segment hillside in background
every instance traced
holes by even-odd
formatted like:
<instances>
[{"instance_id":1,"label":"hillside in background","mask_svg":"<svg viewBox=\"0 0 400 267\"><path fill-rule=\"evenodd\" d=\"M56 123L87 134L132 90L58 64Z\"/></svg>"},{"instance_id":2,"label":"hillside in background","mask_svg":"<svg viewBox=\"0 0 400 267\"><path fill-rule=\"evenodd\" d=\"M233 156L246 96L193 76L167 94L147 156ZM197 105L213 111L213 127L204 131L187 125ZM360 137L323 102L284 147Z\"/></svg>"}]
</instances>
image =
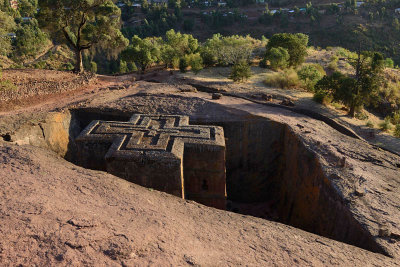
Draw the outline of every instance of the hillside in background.
<instances>
[{"instance_id":1,"label":"hillside in background","mask_svg":"<svg viewBox=\"0 0 400 267\"><path fill-rule=\"evenodd\" d=\"M355 51L361 46L362 50L371 50L378 51L393 59L396 65L400 65L400 12L395 12L400 6L400 0L382 1L359 1L349 0L342 2L331 1L259 0L198 1L190 0L183 1L177 0L145 1L123 0L114 2L121 10L121 30L125 37L130 40L135 34L141 37L156 36L164 36L166 32L171 29L191 34L202 42L218 33L225 35L248 35L260 39L264 36L269 39L274 33L284 32L295 33L301 32L309 35L309 45L325 48L329 46L339 46ZM60 52L60 64L56 63L52 57L52 63L37 62L37 59L44 55L48 49L53 49L51 44L60 45L62 40L48 36L38 23L41 1L31 1L27 0L19 1L17 6L13 8L8 0L2 0L0 4L2 27L3 34L12 40L13 49L0 49L0 55L7 56L9 60L1 60L0 64L4 67L30 67L43 68L70 69L74 59ZM101 73L118 73L120 60L116 52L105 49L92 49L84 53L84 63L90 70L92 61L96 62L97 66L96 70ZM7 20L6 13L12 18ZM14 63L10 64L11 59Z\"/></svg>"},{"instance_id":2,"label":"hillside in background","mask_svg":"<svg viewBox=\"0 0 400 267\"><path fill-rule=\"evenodd\" d=\"M191 33L201 40L205 40L215 33L226 35L238 34L243 35L249 34L254 37L259 38L265 35L268 39L272 34L280 32L301 32L310 35L310 45L323 47L330 46L341 46L355 51L361 42L364 50L377 50L394 59L396 64L400 64L400 24L398 20L400 15L394 11L400 7L400 1L396 0L388 1L349 1L343 2L329 1L309 1L276 1L272 0L261 3L256 3L252 1L197 1L179 2L179 4L168 4L168 8L152 8L151 6L147 9L126 6L122 7L124 23L123 31L128 38L136 34L143 36L163 35L165 31L172 28ZM177 10L176 5L182 7Z\"/></svg>"}]
</instances>

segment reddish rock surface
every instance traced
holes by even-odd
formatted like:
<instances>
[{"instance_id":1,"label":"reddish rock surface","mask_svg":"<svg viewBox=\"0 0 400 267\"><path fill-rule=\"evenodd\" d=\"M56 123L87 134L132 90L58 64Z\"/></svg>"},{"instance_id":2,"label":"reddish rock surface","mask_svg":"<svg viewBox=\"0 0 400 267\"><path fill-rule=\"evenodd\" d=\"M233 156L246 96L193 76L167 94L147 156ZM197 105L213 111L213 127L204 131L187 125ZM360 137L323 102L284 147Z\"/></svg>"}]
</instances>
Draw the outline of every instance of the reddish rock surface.
<instances>
[{"instance_id":1,"label":"reddish rock surface","mask_svg":"<svg viewBox=\"0 0 400 267\"><path fill-rule=\"evenodd\" d=\"M141 265L212 265L235 266L239 265L262 266L272 265L281 266L330 265L355 266L371 265L380 266L395 266L398 261L390 258L305 232L292 227L264 220L209 208L193 202L183 200L167 194L143 188L102 172L83 169L65 161L50 152L27 146L1 145L0 150L0 235L0 262L5 266L28 265L46 266L63 265L73 266L92 265L126 266Z\"/></svg>"},{"instance_id":2,"label":"reddish rock surface","mask_svg":"<svg viewBox=\"0 0 400 267\"><path fill-rule=\"evenodd\" d=\"M4 265L120 265L124 266L141 265L267 265L290 266L294 265L395 266L400 258L400 157L359 140L342 134L321 121L283 109L265 106L226 95L218 100L212 100L212 95L191 90L190 86L137 82L120 90L106 89L113 82L103 79L93 91L86 89L79 94L49 101L34 108L26 108L17 112L9 111L0 117L0 135L5 142L0 142L0 262ZM314 216L309 223L314 223L318 216L312 212L316 210L326 218L333 213L330 207L317 204L321 190L326 184L329 192L335 195L334 202L338 202L357 224L363 227L366 234L393 258L388 257L319 236L282 224L214 209L135 185L103 172L88 170L76 166L57 156L52 150L63 156L67 153L67 139L76 131L71 123L70 108L123 116L134 113L155 113L188 115L192 118L206 121L210 119L227 121L236 116L251 118L255 116L270 121L284 129L286 156L295 151L285 162L293 162L293 167L282 176L288 184L284 188L301 204L293 208L293 214ZM304 219L296 221L297 217L287 222L308 229ZM301 172L309 170L312 180L302 180ZM308 201L315 206L304 205ZM296 196L296 188L301 189ZM334 226L328 220L327 225Z\"/></svg>"}]
</instances>

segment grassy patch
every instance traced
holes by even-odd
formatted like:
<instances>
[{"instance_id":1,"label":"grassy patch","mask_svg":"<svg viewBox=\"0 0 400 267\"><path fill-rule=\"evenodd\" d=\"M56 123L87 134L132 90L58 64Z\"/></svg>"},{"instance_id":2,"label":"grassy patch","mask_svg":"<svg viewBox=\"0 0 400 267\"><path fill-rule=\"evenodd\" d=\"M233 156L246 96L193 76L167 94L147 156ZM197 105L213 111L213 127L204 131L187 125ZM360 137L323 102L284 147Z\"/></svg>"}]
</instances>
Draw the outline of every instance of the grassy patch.
<instances>
[{"instance_id":1,"label":"grassy patch","mask_svg":"<svg viewBox=\"0 0 400 267\"><path fill-rule=\"evenodd\" d=\"M397 124L394 131L394 136L398 137L399 139L400 137L400 124Z\"/></svg>"},{"instance_id":2,"label":"grassy patch","mask_svg":"<svg viewBox=\"0 0 400 267\"><path fill-rule=\"evenodd\" d=\"M369 121L366 123L366 126L370 128L374 128L374 126L373 122Z\"/></svg>"},{"instance_id":3,"label":"grassy patch","mask_svg":"<svg viewBox=\"0 0 400 267\"><path fill-rule=\"evenodd\" d=\"M393 126L390 121L390 118L385 118L385 120L379 124L379 128L383 131L387 132L391 130L393 127Z\"/></svg>"},{"instance_id":4,"label":"grassy patch","mask_svg":"<svg viewBox=\"0 0 400 267\"><path fill-rule=\"evenodd\" d=\"M267 74L265 79L264 82L265 85L271 87L276 87L284 89L294 88L299 86L300 85L300 81L296 71L292 69L285 69L287 70Z\"/></svg>"}]
</instances>

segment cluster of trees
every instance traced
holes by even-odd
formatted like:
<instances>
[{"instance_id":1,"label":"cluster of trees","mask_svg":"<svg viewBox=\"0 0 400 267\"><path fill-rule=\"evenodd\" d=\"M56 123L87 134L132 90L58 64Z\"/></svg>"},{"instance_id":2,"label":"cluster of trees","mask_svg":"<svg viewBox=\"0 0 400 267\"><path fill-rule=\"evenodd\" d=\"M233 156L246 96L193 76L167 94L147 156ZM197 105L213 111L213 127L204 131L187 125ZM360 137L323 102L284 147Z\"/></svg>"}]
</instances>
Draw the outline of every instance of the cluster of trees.
<instances>
[{"instance_id":1,"label":"cluster of trees","mask_svg":"<svg viewBox=\"0 0 400 267\"><path fill-rule=\"evenodd\" d=\"M18 10L15 10L10 7L9 1L3 0L0 4L0 55L10 57L17 62L33 57L42 51L45 46L50 42L47 35L39 28L38 22L34 17L37 12L38 6L37 0L23 0L19 1L19 6Z\"/></svg>"},{"instance_id":2,"label":"cluster of trees","mask_svg":"<svg viewBox=\"0 0 400 267\"><path fill-rule=\"evenodd\" d=\"M379 96L379 90L384 81L383 71L385 67L385 61L383 55L377 52L372 52L366 51L364 52L359 52L356 59L352 58L348 59L355 70L354 75L346 75L338 71L328 76L323 77L315 86L315 98L320 101L328 99L342 103L349 108L349 115L353 117L355 116L355 112L360 110L364 105L376 103Z\"/></svg>"},{"instance_id":3,"label":"cluster of trees","mask_svg":"<svg viewBox=\"0 0 400 267\"><path fill-rule=\"evenodd\" d=\"M0 3L0 40L0 55L11 57L16 62L21 62L37 57L40 53L45 51L54 42L60 44L64 43L74 52L76 64L74 68L76 72L83 72L83 51L99 49L103 50L112 50L114 54L128 45L128 41L122 34L120 30L121 23L120 19L121 13L119 8L110 0L44 0L39 2L36 0L22 0L18 1L18 9L14 10L9 5L9 1L2 0Z\"/></svg>"},{"instance_id":4,"label":"cluster of trees","mask_svg":"<svg viewBox=\"0 0 400 267\"><path fill-rule=\"evenodd\" d=\"M283 88L289 88L295 86L301 86L310 91L313 91L317 82L326 74L322 66L315 64L308 64L302 65L307 55L308 36L304 34L296 34L282 33L273 35L266 46L266 52L264 57L260 64L263 67L268 67L274 70L279 70L278 74L270 74L265 82L267 85L276 86Z\"/></svg>"},{"instance_id":5,"label":"cluster of trees","mask_svg":"<svg viewBox=\"0 0 400 267\"><path fill-rule=\"evenodd\" d=\"M10 17L7 13L0 10L0 36L3 38L0 38L0 55L4 56L10 53L12 48L12 41L11 37L8 33L12 33L16 27L16 24L11 16Z\"/></svg>"},{"instance_id":6,"label":"cluster of trees","mask_svg":"<svg viewBox=\"0 0 400 267\"><path fill-rule=\"evenodd\" d=\"M141 20L139 25L135 26L127 26L122 29L125 36L130 40L135 34L142 38L147 37L164 35L169 29L174 29L181 25L183 21L183 15L181 9L182 5L180 1L169 1L167 5L167 3L160 3L158 4L154 3L150 4L145 0L141 0L141 7L142 11L145 15L145 18L142 22ZM191 30L193 26L189 25L191 23L186 21L186 27Z\"/></svg>"},{"instance_id":7,"label":"cluster of trees","mask_svg":"<svg viewBox=\"0 0 400 267\"><path fill-rule=\"evenodd\" d=\"M165 38L157 37L151 37L141 38L137 35L132 38L131 43L121 54L122 61L132 65L136 65L144 72L146 69L155 64L164 66L170 68L179 68L183 73L189 68L196 73L201 70L204 66L232 66L232 73L231 78L236 81L242 80L249 76L250 70L249 64L254 48L260 45L261 41L252 38L248 36L223 36L216 34L201 45L196 38L189 34L183 34L172 29L166 32ZM243 72L243 76L239 75Z\"/></svg>"},{"instance_id":8,"label":"cluster of trees","mask_svg":"<svg viewBox=\"0 0 400 267\"><path fill-rule=\"evenodd\" d=\"M284 70L279 74L270 75L270 80L266 83L271 85L288 86L288 87L297 85L297 81L300 81L302 86L308 90L314 92L314 98L319 102L333 101L342 103L349 108L349 115L354 117L357 111L361 110L364 105L369 105L377 102L379 98L379 90L383 84L384 80L384 68L389 65L392 65L392 61L384 58L383 55L377 52L360 52L354 57L354 53L350 53L347 59L354 68L354 75L349 75L336 71L329 75L326 74L322 66L315 64L303 64L307 52L308 36L301 34L294 34L283 33L273 35L267 44L265 56L260 64L275 70Z\"/></svg>"},{"instance_id":9,"label":"cluster of trees","mask_svg":"<svg viewBox=\"0 0 400 267\"><path fill-rule=\"evenodd\" d=\"M143 39L136 35L132 38L131 43L121 54L121 59L126 62L133 64L138 65L143 72L153 64L163 64L167 67L173 67L178 69L179 65L184 72L189 65L197 71L202 64L200 54L198 53L199 49L198 40L189 34L182 34L171 29L166 34L164 39L160 37L147 37Z\"/></svg>"},{"instance_id":10,"label":"cluster of trees","mask_svg":"<svg viewBox=\"0 0 400 267\"><path fill-rule=\"evenodd\" d=\"M268 60L273 68L296 67L303 63L305 58L307 54L308 36L304 34L300 33L296 34L284 33L280 33L272 36L268 43L266 47L266 53L262 64L266 64Z\"/></svg>"},{"instance_id":11,"label":"cluster of trees","mask_svg":"<svg viewBox=\"0 0 400 267\"><path fill-rule=\"evenodd\" d=\"M67 44L75 54L75 72L83 72L83 59L82 55L83 51L98 47L116 50L125 48L128 44L128 40L123 36L120 30L120 22L121 10L110 0L41 0L40 10L38 17L41 22L42 27L47 30L54 40L58 40Z\"/></svg>"}]
</instances>

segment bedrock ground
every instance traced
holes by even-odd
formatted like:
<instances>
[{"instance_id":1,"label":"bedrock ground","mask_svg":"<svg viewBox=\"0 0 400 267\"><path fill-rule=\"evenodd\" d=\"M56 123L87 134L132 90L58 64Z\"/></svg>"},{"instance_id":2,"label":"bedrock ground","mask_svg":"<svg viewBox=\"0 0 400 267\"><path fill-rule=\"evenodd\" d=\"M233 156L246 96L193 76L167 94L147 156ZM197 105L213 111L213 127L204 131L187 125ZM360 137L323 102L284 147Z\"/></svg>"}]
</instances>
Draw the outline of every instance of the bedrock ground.
<instances>
[{"instance_id":1,"label":"bedrock ground","mask_svg":"<svg viewBox=\"0 0 400 267\"><path fill-rule=\"evenodd\" d=\"M83 100L33 111L3 115L0 120L0 132L3 137L1 174L4 191L1 199L2 215L6 220L2 230L13 234L2 242L2 257L10 262L15 252L21 250L21 261L33 255L38 262L111 261L118 265L124 262L157 262L162 259L179 264L242 263L247 260L250 265L262 264L264 258L268 263L280 265L303 264L349 264L356 265L381 263L394 264L399 256L400 210L399 188L400 158L354 138L342 134L318 120L282 109L265 106L233 97L225 97L213 101L210 94L198 92L189 86L138 82L133 86L118 90L101 89L87 96ZM280 201L278 207L280 221L333 238L341 235L345 237L347 227L338 227L337 222L349 222L362 232L371 246L365 248L382 254L373 253L277 223L209 208L136 186L104 173L82 169L54 155L67 157L73 137L90 118L90 113L105 119L123 119L131 113L156 113L189 115L192 122L213 123L224 126L230 137L231 158L227 160L231 182L249 174L251 164L264 165L266 173L271 170L265 166L277 161L279 168L263 177L285 177L275 198L282 199L289 198L287 203ZM343 214L347 219L332 223L338 210L320 210L331 201L333 206L343 208ZM260 147L275 148L279 158L274 160L272 151L254 148L243 154L243 148L250 148L261 143ZM271 236L277 236L273 242L264 236L255 234L267 225ZM162 223L165 233L163 241L159 241L160 231L153 228ZM244 135L240 132L261 132L269 137ZM254 245L243 241L242 234L247 232L251 229L248 241L254 240ZM131 205L142 211L141 215L129 214ZM253 202L238 192L234 193L242 202ZM238 247L227 252L223 246L228 242ZM46 244L52 244L51 254L44 256ZM235 169L237 162L246 162L250 165ZM325 246L336 256L326 254L320 245ZM180 232L181 224L194 231ZM18 221L24 222L20 229L13 229ZM146 225L143 221L151 222L155 215L157 223ZM317 225L326 225L326 229L312 229ZM235 140L246 140L240 147ZM192 208L200 212L201 216L193 214ZM222 216L217 224L213 216ZM191 248L180 249L186 242ZM146 197L153 203L147 207ZM41 147L54 152L47 152L36 147ZM262 159L259 163L248 159ZM17 242L15 246L9 246L9 242ZM13 209L18 216L11 216ZM22 197L14 197L18 191ZM391 255L393 259L380 254ZM242 253L234 253L241 248ZM62 227L68 227L65 233ZM94 231L99 226L102 230ZM219 232L227 234L218 236Z\"/></svg>"}]
</instances>

